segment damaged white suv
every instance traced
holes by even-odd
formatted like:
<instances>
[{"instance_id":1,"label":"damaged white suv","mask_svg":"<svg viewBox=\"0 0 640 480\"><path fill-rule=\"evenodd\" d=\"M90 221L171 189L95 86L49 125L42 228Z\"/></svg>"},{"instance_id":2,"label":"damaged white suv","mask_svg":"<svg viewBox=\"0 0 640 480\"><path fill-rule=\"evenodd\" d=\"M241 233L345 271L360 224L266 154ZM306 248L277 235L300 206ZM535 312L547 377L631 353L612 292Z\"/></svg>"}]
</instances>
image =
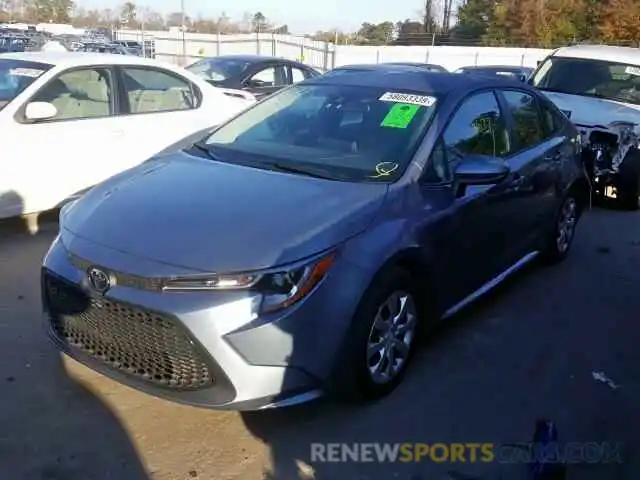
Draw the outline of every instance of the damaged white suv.
<instances>
[{"instance_id":1,"label":"damaged white suv","mask_svg":"<svg viewBox=\"0 0 640 480\"><path fill-rule=\"evenodd\" d=\"M557 49L539 65L529 82L540 90L564 112L577 127L581 135L583 160L592 180L594 192L599 196L615 198L621 207L634 210L639 208L638 199L640 195L640 49L636 48L598 45L579 45Z\"/></svg>"}]
</instances>

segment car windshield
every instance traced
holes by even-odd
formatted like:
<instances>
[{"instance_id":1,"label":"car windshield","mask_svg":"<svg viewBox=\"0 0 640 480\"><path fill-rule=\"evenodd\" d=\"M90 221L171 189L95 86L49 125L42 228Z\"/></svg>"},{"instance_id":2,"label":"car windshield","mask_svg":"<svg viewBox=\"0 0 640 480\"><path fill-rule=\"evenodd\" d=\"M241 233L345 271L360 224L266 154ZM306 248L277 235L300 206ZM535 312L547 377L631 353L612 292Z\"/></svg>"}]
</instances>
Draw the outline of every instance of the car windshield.
<instances>
[{"instance_id":1,"label":"car windshield","mask_svg":"<svg viewBox=\"0 0 640 480\"><path fill-rule=\"evenodd\" d=\"M10 59L0 59L0 110L3 108L16 97L40 76L52 67L51 65L33 62Z\"/></svg>"},{"instance_id":2,"label":"car windshield","mask_svg":"<svg viewBox=\"0 0 640 480\"><path fill-rule=\"evenodd\" d=\"M589 59L562 57L550 57L542 64L534 74L531 81L532 85L538 89L575 95L589 96L640 105L640 66Z\"/></svg>"},{"instance_id":3,"label":"car windshield","mask_svg":"<svg viewBox=\"0 0 640 480\"><path fill-rule=\"evenodd\" d=\"M278 169L347 181L377 181L388 182L397 180L405 170L417 146L427 129L439 102L436 96L403 91L390 91L373 87L310 84L291 87L266 99L224 125L213 133L204 144L218 160L250 164L260 167Z\"/></svg>"},{"instance_id":4,"label":"car windshield","mask_svg":"<svg viewBox=\"0 0 640 480\"><path fill-rule=\"evenodd\" d=\"M217 58L200 60L187 68L190 72L210 81L219 82L238 76L249 66L250 62L244 60Z\"/></svg>"}]
</instances>

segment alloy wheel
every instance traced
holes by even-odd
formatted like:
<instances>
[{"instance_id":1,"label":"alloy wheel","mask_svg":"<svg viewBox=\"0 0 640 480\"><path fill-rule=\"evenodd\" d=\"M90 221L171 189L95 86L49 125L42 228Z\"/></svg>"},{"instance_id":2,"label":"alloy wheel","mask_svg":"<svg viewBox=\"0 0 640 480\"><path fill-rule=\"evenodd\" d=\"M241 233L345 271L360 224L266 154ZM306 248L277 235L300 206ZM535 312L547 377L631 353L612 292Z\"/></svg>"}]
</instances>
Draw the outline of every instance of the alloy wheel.
<instances>
[{"instance_id":1,"label":"alloy wheel","mask_svg":"<svg viewBox=\"0 0 640 480\"><path fill-rule=\"evenodd\" d=\"M395 291L379 306L369 336L367 346L367 363L370 375L374 383L385 384L395 379L408 361L416 334L417 320L417 313L414 299L409 293L402 291Z\"/></svg>"},{"instance_id":2,"label":"alloy wheel","mask_svg":"<svg viewBox=\"0 0 640 480\"><path fill-rule=\"evenodd\" d=\"M574 236L577 219L577 205L576 200L572 197L568 197L564 202L561 209L557 224L557 230L556 245L559 253L563 254L568 251Z\"/></svg>"}]
</instances>

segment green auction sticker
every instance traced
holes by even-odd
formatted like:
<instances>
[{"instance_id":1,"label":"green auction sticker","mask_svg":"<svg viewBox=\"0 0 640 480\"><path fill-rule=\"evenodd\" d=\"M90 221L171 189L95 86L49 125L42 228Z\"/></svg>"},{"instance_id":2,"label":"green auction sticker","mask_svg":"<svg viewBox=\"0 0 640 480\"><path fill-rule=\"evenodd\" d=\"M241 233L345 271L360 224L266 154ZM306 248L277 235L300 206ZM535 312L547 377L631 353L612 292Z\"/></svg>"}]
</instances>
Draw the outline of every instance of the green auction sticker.
<instances>
[{"instance_id":1,"label":"green auction sticker","mask_svg":"<svg viewBox=\"0 0 640 480\"><path fill-rule=\"evenodd\" d=\"M404 129L407 128L419 110L421 106L411 104L401 103L397 103L392 105L387 114L382 121L381 126L389 128L400 128Z\"/></svg>"}]
</instances>

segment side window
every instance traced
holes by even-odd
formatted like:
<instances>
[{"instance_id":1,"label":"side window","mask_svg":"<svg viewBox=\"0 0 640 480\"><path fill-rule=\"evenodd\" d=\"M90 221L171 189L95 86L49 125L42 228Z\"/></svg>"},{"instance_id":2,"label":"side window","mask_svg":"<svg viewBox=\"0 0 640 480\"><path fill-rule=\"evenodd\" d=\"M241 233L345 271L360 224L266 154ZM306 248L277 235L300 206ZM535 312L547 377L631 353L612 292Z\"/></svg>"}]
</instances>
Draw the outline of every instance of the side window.
<instances>
[{"instance_id":1,"label":"side window","mask_svg":"<svg viewBox=\"0 0 640 480\"><path fill-rule=\"evenodd\" d=\"M447 127L443 135L443 145L449 162L453 162L465 154L476 154L502 157L510 153L510 140L508 131L496 97L492 92L484 92L473 96L465 101L456 112Z\"/></svg>"},{"instance_id":2,"label":"side window","mask_svg":"<svg viewBox=\"0 0 640 480\"><path fill-rule=\"evenodd\" d=\"M131 113L149 113L174 111L194 109L199 106L199 100L196 91L196 87L186 80L172 74L152 68L144 68L124 67L123 73L124 86L128 97Z\"/></svg>"},{"instance_id":3,"label":"side window","mask_svg":"<svg viewBox=\"0 0 640 480\"><path fill-rule=\"evenodd\" d=\"M288 84L286 77L285 68L282 66L272 66L255 73L248 81L248 86L255 87L265 87L284 86Z\"/></svg>"},{"instance_id":4,"label":"side window","mask_svg":"<svg viewBox=\"0 0 640 480\"><path fill-rule=\"evenodd\" d=\"M293 84L295 84L304 81L307 77L306 73L302 70L296 67L291 67L292 83Z\"/></svg>"},{"instance_id":5,"label":"side window","mask_svg":"<svg viewBox=\"0 0 640 480\"><path fill-rule=\"evenodd\" d=\"M527 93L512 90L508 90L502 92L510 110L514 120L514 141L517 146L516 150L523 150L534 146L542 142L544 136L535 98L531 95Z\"/></svg>"},{"instance_id":6,"label":"side window","mask_svg":"<svg viewBox=\"0 0 640 480\"><path fill-rule=\"evenodd\" d=\"M436 144L431 154L429 161L426 166L423 175L423 182L435 184L440 183L450 182L452 179L451 169L448 163L447 155L445 149L443 140L441 138Z\"/></svg>"},{"instance_id":7,"label":"side window","mask_svg":"<svg viewBox=\"0 0 640 480\"><path fill-rule=\"evenodd\" d=\"M110 71L98 68L80 69L63 73L43 87L31 101L36 102L48 102L56 107L57 113L53 120L66 120L95 118L108 116L113 114L113 104L114 90Z\"/></svg>"},{"instance_id":8,"label":"side window","mask_svg":"<svg viewBox=\"0 0 640 480\"><path fill-rule=\"evenodd\" d=\"M560 131L565 127L566 121L566 117L550 105L544 103L541 105L543 133L544 138L548 138Z\"/></svg>"},{"instance_id":9,"label":"side window","mask_svg":"<svg viewBox=\"0 0 640 480\"><path fill-rule=\"evenodd\" d=\"M543 135L546 139L551 136L559 130L559 126L553 111L546 105L541 105L542 119Z\"/></svg>"}]
</instances>

